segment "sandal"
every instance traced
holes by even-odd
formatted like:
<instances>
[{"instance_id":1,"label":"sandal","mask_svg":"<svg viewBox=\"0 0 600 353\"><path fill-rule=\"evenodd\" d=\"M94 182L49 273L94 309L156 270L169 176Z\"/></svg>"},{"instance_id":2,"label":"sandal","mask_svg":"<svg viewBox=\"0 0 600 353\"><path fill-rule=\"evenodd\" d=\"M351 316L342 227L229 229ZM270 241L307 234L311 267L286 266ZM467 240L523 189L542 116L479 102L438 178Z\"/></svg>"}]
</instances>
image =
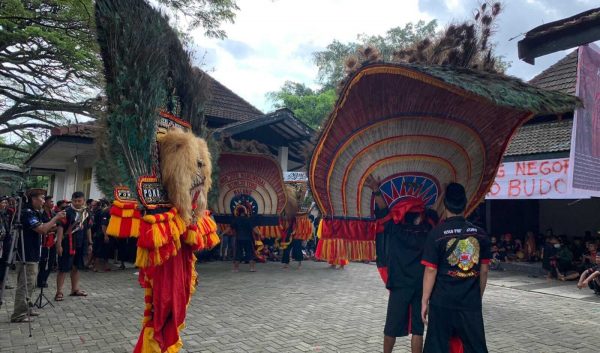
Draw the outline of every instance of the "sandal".
<instances>
[{"instance_id":1,"label":"sandal","mask_svg":"<svg viewBox=\"0 0 600 353\"><path fill-rule=\"evenodd\" d=\"M88 295L87 292L86 292L82 290L77 290L73 292L71 292L70 296L85 297L89 296Z\"/></svg>"},{"instance_id":2,"label":"sandal","mask_svg":"<svg viewBox=\"0 0 600 353\"><path fill-rule=\"evenodd\" d=\"M24 316L16 319L11 319L11 323L24 323L33 322L35 318L31 317Z\"/></svg>"},{"instance_id":3,"label":"sandal","mask_svg":"<svg viewBox=\"0 0 600 353\"><path fill-rule=\"evenodd\" d=\"M64 300L64 296L62 292L57 292L59 293L56 293L54 300L58 302Z\"/></svg>"}]
</instances>

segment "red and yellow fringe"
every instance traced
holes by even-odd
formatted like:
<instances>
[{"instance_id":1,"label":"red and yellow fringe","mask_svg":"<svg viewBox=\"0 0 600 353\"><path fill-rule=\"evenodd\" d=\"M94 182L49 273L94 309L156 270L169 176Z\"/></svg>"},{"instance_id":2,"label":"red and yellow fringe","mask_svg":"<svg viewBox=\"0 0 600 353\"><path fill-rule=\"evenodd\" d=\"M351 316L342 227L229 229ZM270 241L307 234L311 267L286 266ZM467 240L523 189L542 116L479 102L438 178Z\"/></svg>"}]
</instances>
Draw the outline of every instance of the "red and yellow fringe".
<instances>
[{"instance_id":1,"label":"red and yellow fringe","mask_svg":"<svg viewBox=\"0 0 600 353\"><path fill-rule=\"evenodd\" d=\"M177 214L177 208L172 208L168 211L163 213L152 215L148 214L142 217L137 245L136 267L144 268L161 265L171 257L176 255L181 246L180 237L186 228L181 218Z\"/></svg>"},{"instance_id":2,"label":"red and yellow fringe","mask_svg":"<svg viewBox=\"0 0 600 353\"><path fill-rule=\"evenodd\" d=\"M317 235L319 240L315 256L320 259L328 261L329 263L338 265L345 264L349 261L372 261L376 259L375 242L376 222L365 222L349 220L322 220L319 224L317 231Z\"/></svg>"},{"instance_id":3,"label":"red and yellow fringe","mask_svg":"<svg viewBox=\"0 0 600 353\"><path fill-rule=\"evenodd\" d=\"M312 236L313 232L313 227L311 222L309 219L307 214L296 216L296 223L294 233L294 239L300 239L304 241L308 240Z\"/></svg>"},{"instance_id":4,"label":"red and yellow fringe","mask_svg":"<svg viewBox=\"0 0 600 353\"><path fill-rule=\"evenodd\" d=\"M281 227L280 225L277 225L273 226L262 226L256 227L257 232L260 234L260 238L263 239L267 238L272 239L270 238L276 239L281 237Z\"/></svg>"},{"instance_id":5,"label":"red and yellow fringe","mask_svg":"<svg viewBox=\"0 0 600 353\"><path fill-rule=\"evenodd\" d=\"M293 239L299 239L305 241L309 239L312 235L313 231L313 227L311 222L309 219L307 214L303 214L296 217L295 228L293 232ZM280 219L279 224L274 226L262 226L256 227L261 239L269 238L270 239L281 239L286 231L288 226L288 222L284 219Z\"/></svg>"},{"instance_id":6,"label":"red and yellow fringe","mask_svg":"<svg viewBox=\"0 0 600 353\"><path fill-rule=\"evenodd\" d=\"M151 261L156 254L161 255L161 249L170 249L172 244L175 250L170 256L176 256L182 244L176 245L180 239L194 251L211 248L218 245L220 241L216 232L217 226L208 211L194 224L185 228L185 232L181 233L184 224L174 208L162 214L146 216L142 219L142 224L146 223L138 241L138 257L141 253ZM165 351L161 351L159 344L154 338L153 317L153 283L149 272L142 270L140 282L145 289L144 299L145 303L144 317L142 323L142 330L137 344L133 353L154 353L159 352L174 353L179 352L183 345L181 338L174 344L168 347ZM192 253L191 269L192 273L190 287L190 296L187 303L189 306L191 299L191 295L195 293L198 277L195 267L196 258ZM155 260L166 261L169 257L160 257ZM178 331L183 330L186 325L182 324L178 327ZM143 240L143 244L146 248L140 247L139 240ZM153 266L157 266L157 261L154 261Z\"/></svg>"},{"instance_id":7,"label":"red and yellow fringe","mask_svg":"<svg viewBox=\"0 0 600 353\"><path fill-rule=\"evenodd\" d=\"M111 216L107 228L107 234L114 237L124 238L131 237L139 237L139 232L141 215L139 210L137 208L137 203L131 202L124 202L115 200L112 205L110 212Z\"/></svg>"},{"instance_id":8,"label":"red and yellow fringe","mask_svg":"<svg viewBox=\"0 0 600 353\"><path fill-rule=\"evenodd\" d=\"M184 239L184 242L192 247L194 251L204 250L204 249L208 250L212 249L220 243L220 240L217 234L217 225L209 211L205 211L204 215L198 219L196 223L188 226Z\"/></svg>"}]
</instances>

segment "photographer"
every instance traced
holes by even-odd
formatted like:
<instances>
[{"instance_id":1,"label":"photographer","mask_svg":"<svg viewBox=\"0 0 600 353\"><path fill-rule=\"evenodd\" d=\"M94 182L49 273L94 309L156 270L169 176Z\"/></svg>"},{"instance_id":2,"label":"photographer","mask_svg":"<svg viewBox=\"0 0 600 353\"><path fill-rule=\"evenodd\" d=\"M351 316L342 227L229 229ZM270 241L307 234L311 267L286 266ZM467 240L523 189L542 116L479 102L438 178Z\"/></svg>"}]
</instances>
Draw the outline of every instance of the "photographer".
<instances>
[{"instance_id":1,"label":"photographer","mask_svg":"<svg viewBox=\"0 0 600 353\"><path fill-rule=\"evenodd\" d=\"M12 238L10 231L10 225L11 221L10 216L8 212L8 197L3 197L0 201L0 287L1 287L5 276ZM7 289L12 289L12 287L7 284L5 287Z\"/></svg>"},{"instance_id":2,"label":"photographer","mask_svg":"<svg viewBox=\"0 0 600 353\"><path fill-rule=\"evenodd\" d=\"M65 212L59 212L48 222L42 223L43 215L42 210L45 199L46 191L42 189L30 189L27 194L29 202L22 208L21 217L21 222L23 229L22 238L23 244L18 244L17 249L24 249L24 254L25 270L22 262L17 263L17 288L15 293L14 310L11 316L11 322L28 322L28 309L30 316L37 316L38 314L30 310L31 303L27 302L35 287L38 264L40 260L41 244L41 238L56 226L57 221L65 217Z\"/></svg>"}]
</instances>

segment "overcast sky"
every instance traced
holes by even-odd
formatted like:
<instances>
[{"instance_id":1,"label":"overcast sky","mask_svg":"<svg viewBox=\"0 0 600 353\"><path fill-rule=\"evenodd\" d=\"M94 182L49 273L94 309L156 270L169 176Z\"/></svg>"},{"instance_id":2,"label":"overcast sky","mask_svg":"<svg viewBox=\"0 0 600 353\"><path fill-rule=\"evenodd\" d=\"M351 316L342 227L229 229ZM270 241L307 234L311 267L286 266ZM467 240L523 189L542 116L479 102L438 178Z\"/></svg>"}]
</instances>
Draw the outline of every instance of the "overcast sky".
<instances>
[{"instance_id":1,"label":"overcast sky","mask_svg":"<svg viewBox=\"0 0 600 353\"><path fill-rule=\"evenodd\" d=\"M264 112L272 110L271 104L265 97L266 93L277 90L288 80L300 82L316 87L317 68L312 61L312 53L322 49L333 40L351 41L356 39L357 34L384 34L388 29L421 20L437 19L440 26L472 17L473 11L481 1L474 0L249 0L238 0L239 11L234 24L227 24L223 26L228 36L226 40L206 39L200 30L192 33L195 61L219 81ZM504 11L498 21L499 30L493 38L497 44L497 54L504 56L511 64L508 74L528 80L564 56L570 51L552 54L536 59L535 67L520 61L517 56L517 41L523 38L522 34L539 25L574 15L600 5L600 0L504 0Z\"/></svg>"}]
</instances>

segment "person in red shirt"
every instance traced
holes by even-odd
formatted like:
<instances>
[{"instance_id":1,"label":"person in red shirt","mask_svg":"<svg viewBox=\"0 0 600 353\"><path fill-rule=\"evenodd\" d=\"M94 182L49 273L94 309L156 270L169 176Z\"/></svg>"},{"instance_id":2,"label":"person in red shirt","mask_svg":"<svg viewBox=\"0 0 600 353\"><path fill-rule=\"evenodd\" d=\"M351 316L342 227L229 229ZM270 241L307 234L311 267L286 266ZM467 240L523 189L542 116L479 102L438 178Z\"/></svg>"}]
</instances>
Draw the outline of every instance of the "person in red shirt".
<instances>
[{"instance_id":1,"label":"person in red shirt","mask_svg":"<svg viewBox=\"0 0 600 353\"><path fill-rule=\"evenodd\" d=\"M55 245L56 229L56 225L48 231L48 233L44 234L42 240L42 246L37 281L37 286L40 288L47 288L47 279L52 269L56 267L56 250ZM43 222L48 222L57 214L53 211L54 207L54 202L52 196L49 195L44 197L44 203L42 209L42 213L41 217Z\"/></svg>"}]
</instances>

